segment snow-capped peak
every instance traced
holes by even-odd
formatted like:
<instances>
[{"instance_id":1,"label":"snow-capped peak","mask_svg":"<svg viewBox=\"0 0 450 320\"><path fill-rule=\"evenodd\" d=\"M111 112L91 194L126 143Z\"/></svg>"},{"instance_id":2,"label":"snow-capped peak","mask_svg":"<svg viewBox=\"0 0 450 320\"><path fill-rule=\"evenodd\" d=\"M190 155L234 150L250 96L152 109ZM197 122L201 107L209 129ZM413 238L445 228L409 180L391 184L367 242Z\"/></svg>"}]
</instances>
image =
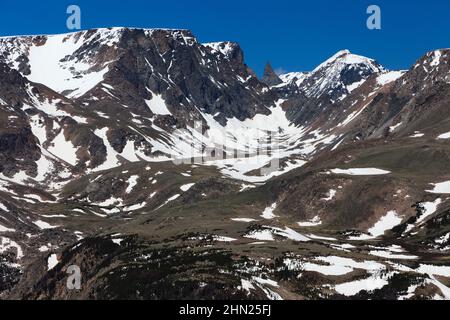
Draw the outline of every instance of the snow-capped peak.
<instances>
[{"instance_id":1,"label":"snow-capped peak","mask_svg":"<svg viewBox=\"0 0 450 320\"><path fill-rule=\"evenodd\" d=\"M374 60L360 55L353 54L348 50L341 50L315 68L302 83L302 88L306 95L310 97L319 97L325 94L333 101L342 99L350 92L362 85L371 75L385 72L385 69Z\"/></svg>"},{"instance_id":2,"label":"snow-capped peak","mask_svg":"<svg viewBox=\"0 0 450 320\"><path fill-rule=\"evenodd\" d=\"M450 56L450 49L439 49L437 50L431 51L426 54L423 60L424 60L424 64L428 64L431 67L436 67L440 65L442 63L447 64L448 61Z\"/></svg>"},{"instance_id":3,"label":"snow-capped peak","mask_svg":"<svg viewBox=\"0 0 450 320\"><path fill-rule=\"evenodd\" d=\"M316 72L323 68L327 67L334 64L340 64L342 68L343 66L348 65L361 64L366 65L376 72L382 71L384 69L374 60L360 55L352 54L349 50L345 49L339 51L315 68L312 73Z\"/></svg>"}]
</instances>

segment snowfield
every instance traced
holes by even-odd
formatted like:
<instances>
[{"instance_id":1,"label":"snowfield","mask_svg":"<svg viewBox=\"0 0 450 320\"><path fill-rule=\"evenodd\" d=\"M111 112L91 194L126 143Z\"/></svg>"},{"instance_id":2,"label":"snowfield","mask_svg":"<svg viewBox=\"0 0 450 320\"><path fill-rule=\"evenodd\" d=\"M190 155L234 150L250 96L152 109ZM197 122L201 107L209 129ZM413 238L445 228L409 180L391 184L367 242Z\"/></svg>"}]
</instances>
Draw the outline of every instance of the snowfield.
<instances>
[{"instance_id":1,"label":"snowfield","mask_svg":"<svg viewBox=\"0 0 450 320\"><path fill-rule=\"evenodd\" d=\"M322 222L319 216L315 216L314 218L309 221L299 222L296 223L301 227L311 227L318 226L322 224Z\"/></svg>"},{"instance_id":2,"label":"snowfield","mask_svg":"<svg viewBox=\"0 0 450 320\"><path fill-rule=\"evenodd\" d=\"M91 64L86 60L77 61L74 59L65 60L64 58L72 55L89 39L85 39L88 33L84 32L81 37L76 37L75 34L71 35L64 34L48 36L44 44L31 46L29 50L29 59L31 67L31 73L28 77L31 81L44 84L49 87L58 92L71 91L70 97L79 97L91 89L96 85L103 80L103 77L109 69L107 63L100 71L95 71L91 70ZM98 41L106 41L103 37L110 36L105 32L100 31L101 37ZM83 77L78 75L83 73ZM93 38L96 34L90 36Z\"/></svg>"},{"instance_id":3,"label":"snowfield","mask_svg":"<svg viewBox=\"0 0 450 320\"><path fill-rule=\"evenodd\" d=\"M398 216L397 212L394 210L387 212L386 216L382 217L373 227L367 231L375 237L377 237L383 235L386 231L390 230L402 222L402 218Z\"/></svg>"},{"instance_id":4,"label":"snowfield","mask_svg":"<svg viewBox=\"0 0 450 320\"><path fill-rule=\"evenodd\" d=\"M438 136L438 139L450 139L450 132L449 132L442 134Z\"/></svg>"},{"instance_id":5,"label":"snowfield","mask_svg":"<svg viewBox=\"0 0 450 320\"><path fill-rule=\"evenodd\" d=\"M446 182L436 183L432 183L433 186L434 184L434 189L432 190L426 190L426 192L440 194L450 194L450 181L444 181Z\"/></svg>"},{"instance_id":6,"label":"snowfield","mask_svg":"<svg viewBox=\"0 0 450 320\"><path fill-rule=\"evenodd\" d=\"M275 202L269 207L265 208L265 209L261 215L262 218L267 219L275 219L273 218L278 217L272 212L276 209L277 203Z\"/></svg>"},{"instance_id":7,"label":"snowfield","mask_svg":"<svg viewBox=\"0 0 450 320\"><path fill-rule=\"evenodd\" d=\"M164 100L161 96L152 92L153 98L150 100L145 100L146 103L152 112L157 115L170 115L172 114L168 109Z\"/></svg>"},{"instance_id":8,"label":"snowfield","mask_svg":"<svg viewBox=\"0 0 450 320\"><path fill-rule=\"evenodd\" d=\"M187 191L195 185L195 183L191 183L187 184L180 186L180 189L185 192Z\"/></svg>"},{"instance_id":9,"label":"snowfield","mask_svg":"<svg viewBox=\"0 0 450 320\"><path fill-rule=\"evenodd\" d=\"M56 254L51 254L48 258L47 266L49 267L47 269L48 271L53 269L58 263L58 259Z\"/></svg>"},{"instance_id":10,"label":"snowfield","mask_svg":"<svg viewBox=\"0 0 450 320\"><path fill-rule=\"evenodd\" d=\"M347 296L353 296L357 294L363 290L370 291L383 288L384 286L388 284L387 277L388 279L388 275L375 274L365 279L358 280L336 285L334 288L338 293Z\"/></svg>"},{"instance_id":11,"label":"snowfield","mask_svg":"<svg viewBox=\"0 0 450 320\"><path fill-rule=\"evenodd\" d=\"M363 234L356 236L350 236L348 240L369 240L374 239L383 235L384 235L386 231L390 230L401 223L403 219L399 217L396 210L390 211L384 216L372 227L368 230L368 234Z\"/></svg>"},{"instance_id":12,"label":"snowfield","mask_svg":"<svg viewBox=\"0 0 450 320\"><path fill-rule=\"evenodd\" d=\"M377 77L377 83L382 86L395 81L401 77L402 77L405 72L406 71L389 71L391 72L384 73Z\"/></svg>"},{"instance_id":13,"label":"snowfield","mask_svg":"<svg viewBox=\"0 0 450 320\"><path fill-rule=\"evenodd\" d=\"M340 174L353 175L358 176L358 175L362 176L367 175L383 175L388 174L391 172L385 170L374 168L352 168L350 169L332 169L331 172L335 174Z\"/></svg>"}]
</instances>

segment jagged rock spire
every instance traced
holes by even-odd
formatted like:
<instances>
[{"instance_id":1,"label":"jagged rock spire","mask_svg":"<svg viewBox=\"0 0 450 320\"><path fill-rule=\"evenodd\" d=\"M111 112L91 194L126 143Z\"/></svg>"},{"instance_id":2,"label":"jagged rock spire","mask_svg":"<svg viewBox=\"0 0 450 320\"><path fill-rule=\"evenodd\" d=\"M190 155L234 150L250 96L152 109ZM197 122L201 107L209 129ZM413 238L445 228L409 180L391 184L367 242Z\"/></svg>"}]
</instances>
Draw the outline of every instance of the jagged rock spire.
<instances>
[{"instance_id":1,"label":"jagged rock spire","mask_svg":"<svg viewBox=\"0 0 450 320\"><path fill-rule=\"evenodd\" d=\"M273 86L282 83L282 81L274 71L272 67L269 62L265 65L264 74L261 80L264 83L269 86Z\"/></svg>"}]
</instances>

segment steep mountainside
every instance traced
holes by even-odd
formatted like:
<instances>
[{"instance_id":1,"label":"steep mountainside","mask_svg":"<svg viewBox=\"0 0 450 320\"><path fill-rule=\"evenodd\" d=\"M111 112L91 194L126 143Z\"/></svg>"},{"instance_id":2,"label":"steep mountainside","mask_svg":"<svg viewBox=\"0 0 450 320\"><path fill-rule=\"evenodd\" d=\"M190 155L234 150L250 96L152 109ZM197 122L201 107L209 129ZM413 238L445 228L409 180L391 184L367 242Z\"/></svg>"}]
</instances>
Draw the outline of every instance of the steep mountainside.
<instances>
[{"instance_id":1,"label":"steep mountainside","mask_svg":"<svg viewBox=\"0 0 450 320\"><path fill-rule=\"evenodd\" d=\"M188 30L108 28L61 35L0 38L0 298L41 299L229 299L450 299L450 199L450 144L450 49L429 52L407 71L389 71L372 59L342 50L310 72L294 72L278 76L268 64L261 80L245 64L243 50L234 42L200 43ZM81 290L68 290L66 269L73 264L80 267L83 277Z\"/></svg>"}]
</instances>

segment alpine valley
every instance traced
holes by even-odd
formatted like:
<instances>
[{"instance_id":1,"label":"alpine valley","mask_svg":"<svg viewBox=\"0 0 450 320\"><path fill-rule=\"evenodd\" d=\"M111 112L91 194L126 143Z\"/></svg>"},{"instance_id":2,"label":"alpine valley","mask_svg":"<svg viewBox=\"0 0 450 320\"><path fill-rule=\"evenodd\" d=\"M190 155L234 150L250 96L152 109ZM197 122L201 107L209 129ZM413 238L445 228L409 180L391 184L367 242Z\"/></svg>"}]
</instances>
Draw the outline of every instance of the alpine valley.
<instances>
[{"instance_id":1,"label":"alpine valley","mask_svg":"<svg viewBox=\"0 0 450 320\"><path fill-rule=\"evenodd\" d=\"M200 43L188 30L107 28L60 35L0 37L0 299L450 299L450 48L425 53L409 70L387 70L375 60L341 50L311 71L276 74L268 64L261 79L245 64L243 50L234 42ZM78 266L81 272L81 289L71 290L67 285L69 266Z\"/></svg>"}]
</instances>

